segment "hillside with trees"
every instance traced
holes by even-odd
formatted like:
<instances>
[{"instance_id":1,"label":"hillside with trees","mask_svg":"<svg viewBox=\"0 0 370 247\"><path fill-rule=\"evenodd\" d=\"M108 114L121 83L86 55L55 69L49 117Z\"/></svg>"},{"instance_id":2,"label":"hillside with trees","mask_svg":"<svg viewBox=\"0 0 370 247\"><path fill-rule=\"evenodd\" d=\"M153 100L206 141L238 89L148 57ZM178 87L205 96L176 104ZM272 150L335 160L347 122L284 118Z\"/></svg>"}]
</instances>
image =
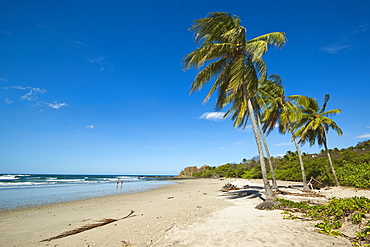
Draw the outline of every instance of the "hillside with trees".
<instances>
[{"instance_id":1,"label":"hillside with trees","mask_svg":"<svg viewBox=\"0 0 370 247\"><path fill-rule=\"evenodd\" d=\"M334 148L329 150L332 156L332 160L335 168L339 183L344 186L350 186L360 188L370 188L370 140L359 142L356 146L343 149ZM244 159L239 163L228 163L217 167L203 166L197 170L192 167L192 177L211 178L227 177L228 178L238 178L261 179L262 175L261 167L258 156L248 159ZM333 175L330 171L330 166L324 149L318 154L302 154L303 161L305 165L306 178L308 181L312 177L329 185L335 185L335 181ZM288 151L283 157L272 157L272 159L275 175L277 180L302 181L302 177L297 152ZM271 174L269 169L269 177L271 180Z\"/></svg>"}]
</instances>

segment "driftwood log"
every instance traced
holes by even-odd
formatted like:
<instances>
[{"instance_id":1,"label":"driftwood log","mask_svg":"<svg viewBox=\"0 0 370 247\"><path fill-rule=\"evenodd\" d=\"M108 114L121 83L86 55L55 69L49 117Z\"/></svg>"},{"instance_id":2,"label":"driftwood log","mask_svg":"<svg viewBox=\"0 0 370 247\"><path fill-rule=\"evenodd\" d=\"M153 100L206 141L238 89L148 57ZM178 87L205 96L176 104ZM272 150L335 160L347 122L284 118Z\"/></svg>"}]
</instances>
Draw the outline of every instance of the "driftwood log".
<instances>
[{"instance_id":1,"label":"driftwood log","mask_svg":"<svg viewBox=\"0 0 370 247\"><path fill-rule=\"evenodd\" d=\"M308 197L325 197L324 195L317 193L313 191L308 191L300 193L291 192L279 190L276 190L275 192L276 194L289 195L297 196Z\"/></svg>"},{"instance_id":2,"label":"driftwood log","mask_svg":"<svg viewBox=\"0 0 370 247\"><path fill-rule=\"evenodd\" d=\"M56 236L40 241L40 242L44 242L62 238L80 233L91 229L109 224L113 222L127 218L131 216L134 212L132 209L131 212L126 216L121 218L115 219L104 219L96 223L91 224L75 229L68 231Z\"/></svg>"}]
</instances>

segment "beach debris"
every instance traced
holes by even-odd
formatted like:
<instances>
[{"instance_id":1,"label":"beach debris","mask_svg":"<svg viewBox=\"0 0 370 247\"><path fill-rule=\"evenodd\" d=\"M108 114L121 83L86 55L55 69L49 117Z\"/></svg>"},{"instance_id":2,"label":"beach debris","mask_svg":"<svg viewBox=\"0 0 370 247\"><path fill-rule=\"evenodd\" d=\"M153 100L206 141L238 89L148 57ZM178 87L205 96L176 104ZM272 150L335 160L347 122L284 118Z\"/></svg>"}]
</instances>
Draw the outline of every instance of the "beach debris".
<instances>
[{"instance_id":1,"label":"beach debris","mask_svg":"<svg viewBox=\"0 0 370 247\"><path fill-rule=\"evenodd\" d=\"M317 179L313 177L312 176L309 182L308 181L308 186L312 189L318 189L316 190L324 189L328 189L328 187L330 183L330 181L329 180L325 180L323 181L319 179Z\"/></svg>"},{"instance_id":2,"label":"beach debris","mask_svg":"<svg viewBox=\"0 0 370 247\"><path fill-rule=\"evenodd\" d=\"M68 231L56 236L40 241L41 242L45 242L53 240L62 238L80 233L91 229L109 224L120 220L125 219L131 216L134 212L134 210L130 210L132 211L127 215L124 217L116 219L104 219L96 223L91 224L72 230Z\"/></svg>"},{"instance_id":3,"label":"beach debris","mask_svg":"<svg viewBox=\"0 0 370 247\"><path fill-rule=\"evenodd\" d=\"M169 197L166 198L168 199L173 199L174 197L173 196L169 196Z\"/></svg>"},{"instance_id":4,"label":"beach debris","mask_svg":"<svg viewBox=\"0 0 370 247\"><path fill-rule=\"evenodd\" d=\"M228 183L224 185L221 190L223 192L227 192L231 190L237 190L241 189L239 188L235 185Z\"/></svg>"},{"instance_id":5,"label":"beach debris","mask_svg":"<svg viewBox=\"0 0 370 247\"><path fill-rule=\"evenodd\" d=\"M289 195L295 196L308 197L325 197L325 196L314 191L308 191L297 193L287 191L279 190L279 189L275 191L276 194Z\"/></svg>"},{"instance_id":6,"label":"beach debris","mask_svg":"<svg viewBox=\"0 0 370 247\"><path fill-rule=\"evenodd\" d=\"M122 247L128 247L132 246L129 242L125 241L121 241L122 243Z\"/></svg>"}]
</instances>

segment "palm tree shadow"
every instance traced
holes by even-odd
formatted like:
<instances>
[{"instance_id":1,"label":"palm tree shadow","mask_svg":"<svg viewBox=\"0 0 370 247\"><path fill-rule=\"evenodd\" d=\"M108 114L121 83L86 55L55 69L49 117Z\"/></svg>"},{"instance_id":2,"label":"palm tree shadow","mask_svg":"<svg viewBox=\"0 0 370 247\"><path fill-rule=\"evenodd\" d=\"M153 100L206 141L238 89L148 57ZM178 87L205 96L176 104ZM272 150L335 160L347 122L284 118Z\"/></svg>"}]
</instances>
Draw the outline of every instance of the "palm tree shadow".
<instances>
[{"instance_id":1,"label":"palm tree shadow","mask_svg":"<svg viewBox=\"0 0 370 247\"><path fill-rule=\"evenodd\" d=\"M220 196L228 197L226 198L231 199L236 199L245 198L250 199L259 198L263 201L265 201L265 199L266 198L262 197L261 191L263 188L264 187L256 186L251 186L247 189L243 189L230 191L226 192Z\"/></svg>"},{"instance_id":2,"label":"palm tree shadow","mask_svg":"<svg viewBox=\"0 0 370 247\"><path fill-rule=\"evenodd\" d=\"M295 184L296 185L282 186L278 186L278 189L294 189L303 191L303 185L299 185Z\"/></svg>"},{"instance_id":3,"label":"palm tree shadow","mask_svg":"<svg viewBox=\"0 0 370 247\"><path fill-rule=\"evenodd\" d=\"M263 196L261 192L265 190L263 186L248 186L248 188L245 188L236 190L232 190L225 192L219 196L223 197L227 197L229 199L239 199L243 198L250 199L258 198L264 201L266 200ZM291 188L299 190L303 190L303 185L292 185L288 186L278 186L279 189L284 189Z\"/></svg>"}]
</instances>

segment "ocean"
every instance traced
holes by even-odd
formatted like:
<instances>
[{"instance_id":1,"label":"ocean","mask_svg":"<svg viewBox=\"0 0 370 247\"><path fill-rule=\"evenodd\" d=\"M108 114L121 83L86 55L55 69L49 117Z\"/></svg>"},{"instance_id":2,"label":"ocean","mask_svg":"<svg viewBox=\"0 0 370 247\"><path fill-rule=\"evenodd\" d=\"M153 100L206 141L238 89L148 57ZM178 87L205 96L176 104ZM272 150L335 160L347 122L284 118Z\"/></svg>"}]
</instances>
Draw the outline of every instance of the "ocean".
<instances>
[{"instance_id":1,"label":"ocean","mask_svg":"<svg viewBox=\"0 0 370 247\"><path fill-rule=\"evenodd\" d=\"M0 209L10 209L48 204L69 201L79 200L108 195L134 193L153 189L166 184L172 184L173 182L166 180L166 176L159 176L155 177L147 176L121 175L83 175L41 174L0 174Z\"/></svg>"}]
</instances>

